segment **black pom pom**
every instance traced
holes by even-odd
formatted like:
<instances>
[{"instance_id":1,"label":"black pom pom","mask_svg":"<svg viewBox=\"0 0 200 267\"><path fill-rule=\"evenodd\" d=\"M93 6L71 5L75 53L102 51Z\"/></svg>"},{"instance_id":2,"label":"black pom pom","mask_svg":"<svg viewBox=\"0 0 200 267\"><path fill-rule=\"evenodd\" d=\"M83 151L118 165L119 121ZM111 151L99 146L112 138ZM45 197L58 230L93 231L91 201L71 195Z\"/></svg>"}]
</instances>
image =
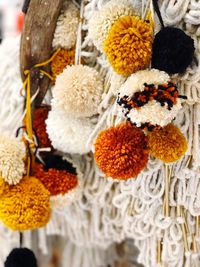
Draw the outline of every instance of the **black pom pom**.
<instances>
[{"instance_id":1,"label":"black pom pom","mask_svg":"<svg viewBox=\"0 0 200 267\"><path fill-rule=\"evenodd\" d=\"M35 256L33 252L30 250L26 248L16 248L11 251L11 252L8 256L5 262L4 266L7 267L37 267L37 261Z\"/></svg>"},{"instance_id":2,"label":"black pom pom","mask_svg":"<svg viewBox=\"0 0 200 267\"><path fill-rule=\"evenodd\" d=\"M183 73L186 69L191 63L193 59L195 47L194 49L194 43L193 39L180 29L171 27L165 27L160 31L156 34L153 45L152 62L152 67L167 72L168 74Z\"/></svg>"}]
</instances>

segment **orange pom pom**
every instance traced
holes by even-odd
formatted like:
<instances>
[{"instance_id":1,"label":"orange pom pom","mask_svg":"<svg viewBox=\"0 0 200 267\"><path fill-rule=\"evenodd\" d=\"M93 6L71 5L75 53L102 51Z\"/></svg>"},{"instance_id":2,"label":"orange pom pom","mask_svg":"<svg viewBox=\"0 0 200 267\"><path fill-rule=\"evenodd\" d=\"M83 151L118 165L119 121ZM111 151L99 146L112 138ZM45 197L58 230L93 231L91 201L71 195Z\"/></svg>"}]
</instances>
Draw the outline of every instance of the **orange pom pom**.
<instances>
[{"instance_id":1,"label":"orange pom pom","mask_svg":"<svg viewBox=\"0 0 200 267\"><path fill-rule=\"evenodd\" d=\"M187 149L187 142L184 136L181 132L176 126L172 124L168 124L168 125L162 128L155 128L151 133L150 131L147 137L148 137L148 147L150 154L166 163L174 162L180 159L185 153Z\"/></svg>"},{"instance_id":2,"label":"orange pom pom","mask_svg":"<svg viewBox=\"0 0 200 267\"><path fill-rule=\"evenodd\" d=\"M148 154L146 150L146 138L142 130L134 126L129 123L124 123L126 124L121 124L115 127L112 127L106 130L102 131L96 139L94 156L98 166L106 175L106 176L118 179L124 179L133 178L137 176L145 167L147 163L148 159Z\"/></svg>"},{"instance_id":3,"label":"orange pom pom","mask_svg":"<svg viewBox=\"0 0 200 267\"><path fill-rule=\"evenodd\" d=\"M74 188L78 185L78 179L76 175L65 170L60 170L52 168L50 168L47 170L45 170L43 165L41 164L36 163L34 167L35 175L49 191L53 197L54 196L60 194L64 195Z\"/></svg>"},{"instance_id":4,"label":"orange pom pom","mask_svg":"<svg viewBox=\"0 0 200 267\"><path fill-rule=\"evenodd\" d=\"M54 78L54 79L61 73L62 73L65 68L69 65L73 65L74 64L75 50L73 49L69 50L63 49L62 48L54 58L52 62L51 63L51 67L52 75Z\"/></svg>"},{"instance_id":5,"label":"orange pom pom","mask_svg":"<svg viewBox=\"0 0 200 267\"><path fill-rule=\"evenodd\" d=\"M40 143L40 147L51 147L51 143L48 137L48 135L46 131L46 124L45 122L48 116L49 108L46 106L45 106L34 110L34 114L33 127L36 132L38 138Z\"/></svg>"}]
</instances>

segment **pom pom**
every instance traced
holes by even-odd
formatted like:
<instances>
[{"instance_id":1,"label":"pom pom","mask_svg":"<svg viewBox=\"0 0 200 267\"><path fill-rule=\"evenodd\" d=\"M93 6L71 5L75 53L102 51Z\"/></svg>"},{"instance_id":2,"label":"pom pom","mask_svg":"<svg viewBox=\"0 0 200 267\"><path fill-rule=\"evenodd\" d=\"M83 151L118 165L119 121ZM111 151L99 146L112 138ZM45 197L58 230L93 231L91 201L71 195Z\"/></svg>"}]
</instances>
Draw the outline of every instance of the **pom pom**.
<instances>
[{"instance_id":1,"label":"pom pom","mask_svg":"<svg viewBox=\"0 0 200 267\"><path fill-rule=\"evenodd\" d=\"M61 49L53 59L53 61L51 63L51 68L52 76L53 76L55 80L57 76L61 73L62 73L65 68L69 65L73 65L74 63L75 54L75 50L73 49L69 50Z\"/></svg>"},{"instance_id":2,"label":"pom pom","mask_svg":"<svg viewBox=\"0 0 200 267\"><path fill-rule=\"evenodd\" d=\"M111 0L103 6L101 10L99 11L94 12L94 13L92 17L89 21L89 25L88 34L89 38L93 41L94 45L102 52L103 52L103 44L111 27L115 21L116 21L122 16L132 16L137 14L137 11L135 11L131 2L126 0L120 1L122 0Z\"/></svg>"},{"instance_id":3,"label":"pom pom","mask_svg":"<svg viewBox=\"0 0 200 267\"><path fill-rule=\"evenodd\" d=\"M46 127L45 120L47 119L49 111L49 108L46 106L44 106L34 110L34 116L33 123L33 127L39 140L39 146L43 148L50 147L51 147L51 143L48 137L48 135L46 131Z\"/></svg>"},{"instance_id":4,"label":"pom pom","mask_svg":"<svg viewBox=\"0 0 200 267\"><path fill-rule=\"evenodd\" d=\"M103 87L102 79L96 70L87 66L79 65L74 66L69 66L57 77L55 86L53 90L53 95L54 97L53 102L55 106L60 108L68 112L71 116L80 117L88 117L93 115L97 113L97 109L102 97Z\"/></svg>"},{"instance_id":5,"label":"pom pom","mask_svg":"<svg viewBox=\"0 0 200 267\"><path fill-rule=\"evenodd\" d=\"M50 195L48 191L39 180L33 177L24 177L17 185L13 186L7 185L4 190L0 197L0 220L9 228L13 230L23 231L24 230L30 230L42 227L46 225L50 218Z\"/></svg>"},{"instance_id":6,"label":"pom pom","mask_svg":"<svg viewBox=\"0 0 200 267\"><path fill-rule=\"evenodd\" d=\"M110 63L115 71L119 74L127 76L137 71L145 68L148 64L150 62L152 49L152 29L151 25L142 20L137 17L131 16L123 16L116 21L111 28L106 39L104 43L104 50Z\"/></svg>"},{"instance_id":7,"label":"pom pom","mask_svg":"<svg viewBox=\"0 0 200 267\"><path fill-rule=\"evenodd\" d=\"M148 159L148 154L146 150L146 138L142 130L128 123L124 124L121 124L115 127L110 128L101 132L98 136L95 143L95 151L94 156L98 166L105 173L107 177L111 177L115 179L124 179L133 178L137 176L145 167L147 163Z\"/></svg>"},{"instance_id":8,"label":"pom pom","mask_svg":"<svg viewBox=\"0 0 200 267\"><path fill-rule=\"evenodd\" d=\"M46 119L47 128L47 132L54 148L59 150L65 153L80 154L84 154L89 152L89 148L86 145L88 139L94 128L94 126L89 118L80 119L71 117L71 114L68 115L65 111L58 109L54 108L49 114L47 121Z\"/></svg>"},{"instance_id":9,"label":"pom pom","mask_svg":"<svg viewBox=\"0 0 200 267\"><path fill-rule=\"evenodd\" d=\"M147 135L148 141L148 147L150 154L166 163L174 162L180 159L185 153L187 149L187 142L184 136L176 126L172 124L171 124L159 129L155 129Z\"/></svg>"},{"instance_id":10,"label":"pom pom","mask_svg":"<svg viewBox=\"0 0 200 267\"><path fill-rule=\"evenodd\" d=\"M170 123L174 119L181 108L181 102L180 98L184 97L179 95L176 87L173 83L169 82L169 76L164 72L157 70L153 69L151 70L146 70L140 71L130 76L127 80L122 86L119 91L118 103L122 109L122 111L129 120L133 123L140 127L147 124L158 126L164 126Z\"/></svg>"},{"instance_id":11,"label":"pom pom","mask_svg":"<svg viewBox=\"0 0 200 267\"><path fill-rule=\"evenodd\" d=\"M193 59L195 49L194 46L194 42L192 38L184 33L181 29L169 27L165 27L160 31L156 34L153 45L152 63L152 67L161 70L165 71L170 74L183 73L186 69L191 63Z\"/></svg>"},{"instance_id":12,"label":"pom pom","mask_svg":"<svg viewBox=\"0 0 200 267\"><path fill-rule=\"evenodd\" d=\"M53 48L56 49L60 47L67 49L70 49L74 47L76 43L78 25L79 21L79 12L77 8L74 4L67 1L66 1L63 8L62 12L57 21L57 25L55 30L53 42Z\"/></svg>"},{"instance_id":13,"label":"pom pom","mask_svg":"<svg viewBox=\"0 0 200 267\"><path fill-rule=\"evenodd\" d=\"M25 148L22 142L21 143L18 139L9 137L5 135L1 135L0 138L0 172L1 176L7 183L15 185L16 184L21 180L25 171L24 159L25 155Z\"/></svg>"},{"instance_id":14,"label":"pom pom","mask_svg":"<svg viewBox=\"0 0 200 267\"><path fill-rule=\"evenodd\" d=\"M11 252L8 256L5 262L4 266L7 267L38 267L36 258L34 254L30 249L26 248L16 248L11 251Z\"/></svg>"},{"instance_id":15,"label":"pom pom","mask_svg":"<svg viewBox=\"0 0 200 267\"><path fill-rule=\"evenodd\" d=\"M66 161L62 160L62 157L55 155L50 155L52 156L47 156L43 159L45 163L45 165L37 163L35 164L34 169L34 173L35 177L39 179L42 183L48 190L51 194L53 196L60 194L63 195L74 189L78 184L78 179L75 170L72 165ZM69 165L69 169L68 171L68 167Z\"/></svg>"}]
</instances>

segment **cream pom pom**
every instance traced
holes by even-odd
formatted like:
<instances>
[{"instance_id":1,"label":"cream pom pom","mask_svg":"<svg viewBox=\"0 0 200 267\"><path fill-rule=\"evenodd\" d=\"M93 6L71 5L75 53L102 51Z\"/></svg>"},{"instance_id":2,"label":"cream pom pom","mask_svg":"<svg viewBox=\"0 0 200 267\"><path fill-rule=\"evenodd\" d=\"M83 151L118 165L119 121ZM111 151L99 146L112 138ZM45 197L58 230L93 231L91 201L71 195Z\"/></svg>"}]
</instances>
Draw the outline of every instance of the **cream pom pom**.
<instances>
[{"instance_id":1,"label":"cream pom pom","mask_svg":"<svg viewBox=\"0 0 200 267\"><path fill-rule=\"evenodd\" d=\"M25 156L25 148L22 142L21 143L18 139L9 137L5 135L1 135L0 138L0 175L5 181L11 185L14 185L18 183L22 179L25 172L24 158Z\"/></svg>"},{"instance_id":2,"label":"cream pom pom","mask_svg":"<svg viewBox=\"0 0 200 267\"><path fill-rule=\"evenodd\" d=\"M103 89L103 84L102 80L100 76L96 70L87 66L79 65L74 66L69 66L57 77L55 86L53 90L53 96L54 98L52 103L57 107L64 110L73 116L78 117L88 117L93 115L97 113L97 108L100 103L102 95Z\"/></svg>"},{"instance_id":3,"label":"cream pom pom","mask_svg":"<svg viewBox=\"0 0 200 267\"><path fill-rule=\"evenodd\" d=\"M156 69L152 69L150 70L142 70L135 73L131 75L121 87L119 91L121 97L126 95L129 96L133 95L135 92L139 92L144 90L144 84L152 84L157 85L167 83L170 81L170 78L168 74L163 71L160 71Z\"/></svg>"},{"instance_id":4,"label":"cream pom pom","mask_svg":"<svg viewBox=\"0 0 200 267\"><path fill-rule=\"evenodd\" d=\"M57 48L61 47L66 49L70 49L75 46L77 34L77 32L79 20L78 15L79 17L79 12L77 8L73 3L67 2L64 5L62 12L58 19L57 24L54 35L53 44L53 48L57 49Z\"/></svg>"},{"instance_id":5,"label":"cream pom pom","mask_svg":"<svg viewBox=\"0 0 200 267\"><path fill-rule=\"evenodd\" d=\"M47 128L47 132L54 148L62 152L66 153L79 154L83 154L88 153L90 149L88 148L86 144L90 135L94 128L94 126L89 118L80 119L71 117L71 114L68 115L66 112L57 108L53 107L53 108L49 113L48 117L46 121Z\"/></svg>"},{"instance_id":6,"label":"cream pom pom","mask_svg":"<svg viewBox=\"0 0 200 267\"><path fill-rule=\"evenodd\" d=\"M103 52L103 45L104 41L107 36L108 32L115 21L119 19L122 16L130 15L129 16L137 15L137 13L132 4L130 1L126 0L120 1L122 0L111 0L111 1L104 5L102 9L99 11L94 12L94 14L90 20L89 23L88 35L89 37L93 42L96 47L102 52Z\"/></svg>"},{"instance_id":7,"label":"cream pom pom","mask_svg":"<svg viewBox=\"0 0 200 267\"><path fill-rule=\"evenodd\" d=\"M170 82L170 78L168 74L162 71L153 69L151 70L147 70L139 71L129 77L119 90L118 100L117 101L121 109L125 115L130 121L134 123L139 127L150 127L149 130L153 126L160 126L162 127L170 123L177 115L181 108L181 102L180 98L185 98L184 96L180 96L177 89L176 85Z\"/></svg>"}]
</instances>

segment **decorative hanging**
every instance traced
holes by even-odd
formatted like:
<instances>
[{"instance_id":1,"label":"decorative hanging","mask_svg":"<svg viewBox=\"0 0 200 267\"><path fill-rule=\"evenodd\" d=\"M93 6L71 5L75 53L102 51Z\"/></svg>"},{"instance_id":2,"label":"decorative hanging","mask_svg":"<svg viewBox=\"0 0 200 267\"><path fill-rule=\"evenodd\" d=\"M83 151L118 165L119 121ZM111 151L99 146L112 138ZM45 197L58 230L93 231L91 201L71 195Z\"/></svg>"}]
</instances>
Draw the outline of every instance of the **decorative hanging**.
<instances>
[{"instance_id":1,"label":"decorative hanging","mask_svg":"<svg viewBox=\"0 0 200 267\"><path fill-rule=\"evenodd\" d=\"M129 123L124 123L116 126L103 131L99 134L95 142L95 150L94 155L96 162L100 169L104 172L107 177L111 177L115 179L124 179L135 178L145 167L147 163L148 159L148 153L146 147L147 141L145 136L143 132L138 128L134 126Z\"/></svg>"},{"instance_id":2,"label":"decorative hanging","mask_svg":"<svg viewBox=\"0 0 200 267\"><path fill-rule=\"evenodd\" d=\"M30 249L26 248L14 248L10 253L7 258L4 264L4 267L38 267L37 260L34 254Z\"/></svg>"}]
</instances>

